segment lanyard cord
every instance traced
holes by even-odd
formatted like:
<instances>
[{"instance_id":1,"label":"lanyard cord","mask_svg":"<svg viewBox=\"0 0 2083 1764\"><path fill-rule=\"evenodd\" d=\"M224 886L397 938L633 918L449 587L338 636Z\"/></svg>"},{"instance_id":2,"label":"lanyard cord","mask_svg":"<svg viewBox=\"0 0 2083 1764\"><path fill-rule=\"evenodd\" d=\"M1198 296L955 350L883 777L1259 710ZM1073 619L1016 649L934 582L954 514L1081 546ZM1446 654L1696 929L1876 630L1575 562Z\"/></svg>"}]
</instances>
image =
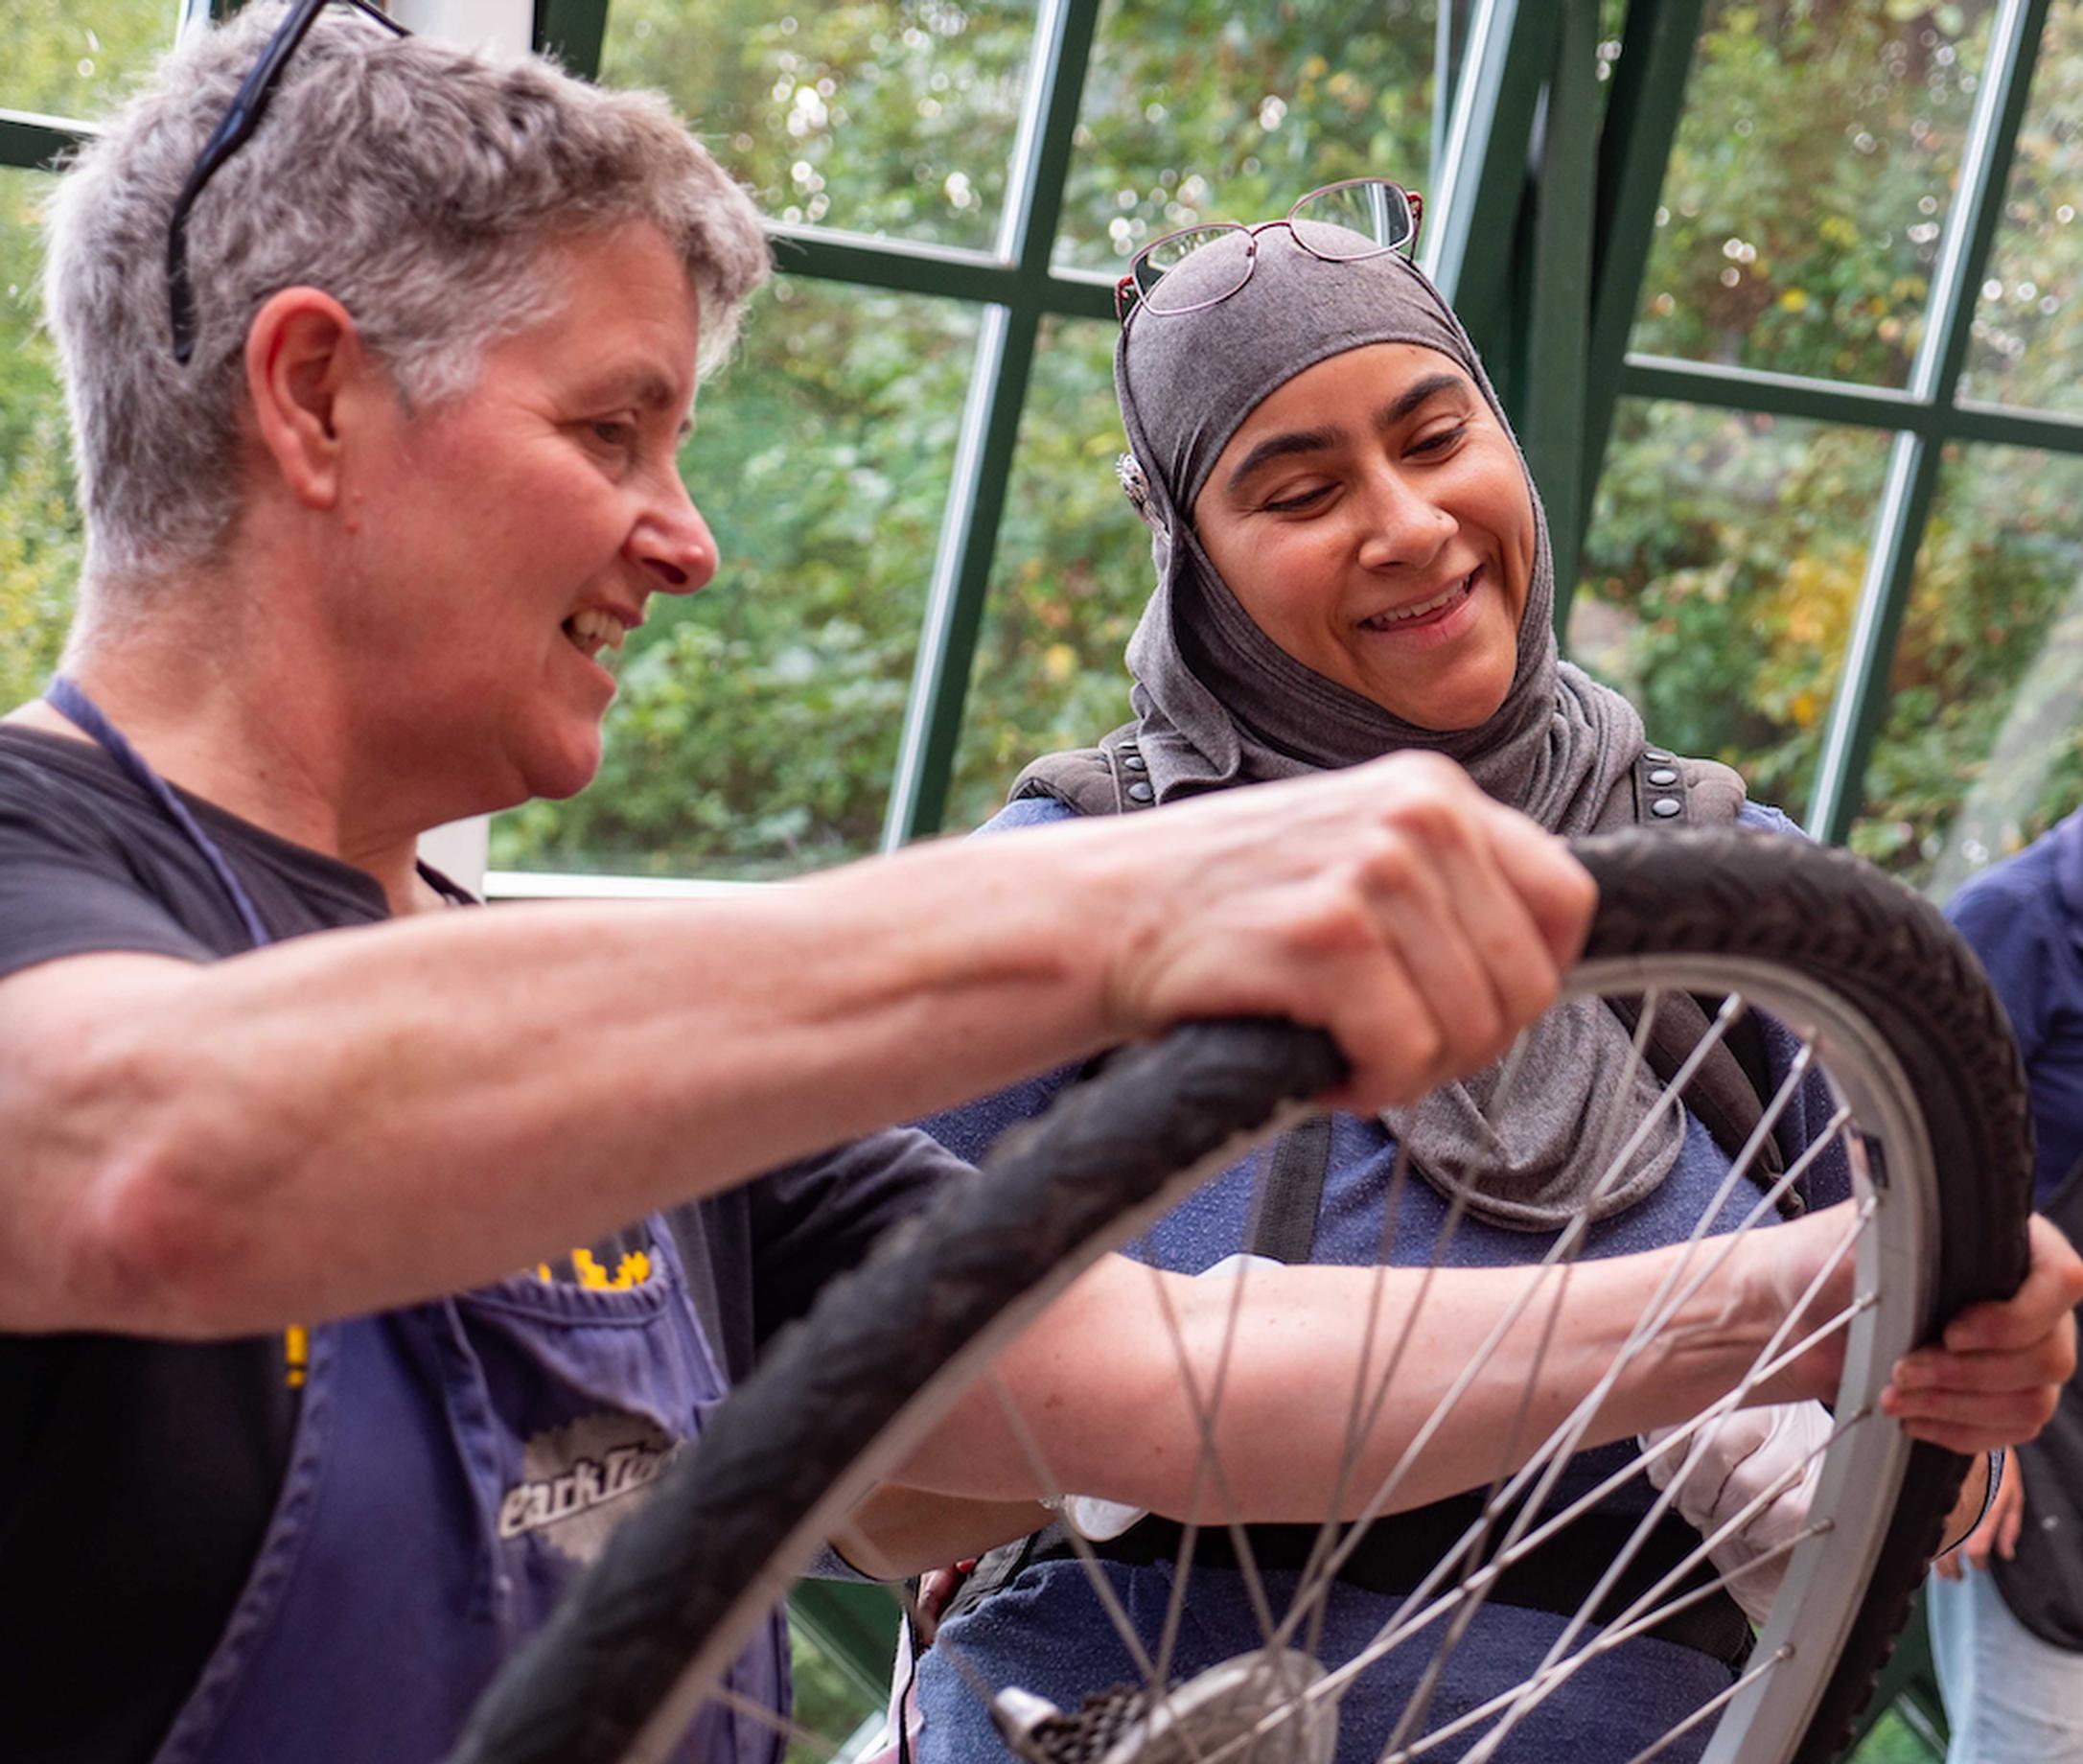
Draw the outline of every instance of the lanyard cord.
<instances>
[{"instance_id":1,"label":"lanyard cord","mask_svg":"<svg viewBox=\"0 0 2083 1764\"><path fill-rule=\"evenodd\" d=\"M44 691L43 700L97 742L159 805L209 865L235 906L254 948L266 947L273 941L262 921L249 894L234 872L217 843L203 830L189 809L107 717L77 685L61 673L54 676ZM292 1325L284 1332L284 1381L291 1390L304 1387L310 1372L311 1332L306 1326Z\"/></svg>"},{"instance_id":2,"label":"lanyard cord","mask_svg":"<svg viewBox=\"0 0 2083 1764\"><path fill-rule=\"evenodd\" d=\"M83 691L62 673L54 676L43 694L44 701L100 744L136 782L151 796L210 866L237 911L254 948L266 947L272 941L252 900L215 841L202 829L187 806Z\"/></svg>"}]
</instances>

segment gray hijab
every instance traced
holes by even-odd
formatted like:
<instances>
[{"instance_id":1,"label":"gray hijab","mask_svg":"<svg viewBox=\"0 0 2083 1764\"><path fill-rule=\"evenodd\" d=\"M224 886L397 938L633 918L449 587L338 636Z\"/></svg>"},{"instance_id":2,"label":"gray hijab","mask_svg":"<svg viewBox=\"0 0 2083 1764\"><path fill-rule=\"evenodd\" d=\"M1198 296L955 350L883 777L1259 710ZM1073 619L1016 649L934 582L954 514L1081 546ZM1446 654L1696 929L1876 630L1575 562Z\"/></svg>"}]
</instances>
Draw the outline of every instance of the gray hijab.
<instances>
[{"instance_id":1,"label":"gray hijab","mask_svg":"<svg viewBox=\"0 0 2083 1764\"><path fill-rule=\"evenodd\" d=\"M1412 724L1296 661L1257 627L1206 556L1190 513L1224 447L1259 403L1298 373L1342 352L1376 343L1411 343L1440 352L1470 376L1508 435L1509 425L1466 332L1429 281L1400 254L1332 264L1308 254L1281 225L1261 232L1251 281L1224 301L1196 313L1132 313L1116 348L1116 383L1131 451L1123 479L1152 530L1157 585L1127 649L1141 750L1159 803L1213 789L1355 764L1397 749L1425 748L1457 760L1486 792L1563 835L1582 835L1617 818L1645 741L1640 718L1626 700L1560 660L1552 628L1553 568L1545 523L1529 476L1538 540L1513 680L1499 709L1476 729L1441 731ZM1551 1012L1531 1032L1506 1097L1495 1067L1384 1118L1426 1180L1495 1225L1550 1231L1585 1208L1596 1220L1651 1194L1675 1165L1684 1132L1680 1112L1669 1109L1622 1172L1601 1185L1606 1112L1627 1078L1642 1113L1659 1093L1654 1076L1631 1060L1630 1038L1610 1010L1590 1000ZM1235 283L1245 238L1237 233L1194 253L1166 277L1166 294L1182 303ZM1304 221L1307 237L1331 250L1354 250L1354 236Z\"/></svg>"}]
</instances>

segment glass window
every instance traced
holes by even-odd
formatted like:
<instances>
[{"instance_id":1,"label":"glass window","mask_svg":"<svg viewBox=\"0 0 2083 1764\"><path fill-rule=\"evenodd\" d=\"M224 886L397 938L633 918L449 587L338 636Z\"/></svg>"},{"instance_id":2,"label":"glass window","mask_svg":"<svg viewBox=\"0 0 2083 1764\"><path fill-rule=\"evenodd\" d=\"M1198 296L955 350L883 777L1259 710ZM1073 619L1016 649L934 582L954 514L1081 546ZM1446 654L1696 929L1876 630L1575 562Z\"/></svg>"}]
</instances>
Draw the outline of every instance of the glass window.
<instances>
[{"instance_id":1,"label":"glass window","mask_svg":"<svg viewBox=\"0 0 2083 1764\"><path fill-rule=\"evenodd\" d=\"M11 0L7 12L5 58L0 58L0 106L68 118L93 119L113 109L174 39L178 0Z\"/></svg>"},{"instance_id":2,"label":"glass window","mask_svg":"<svg viewBox=\"0 0 2083 1764\"><path fill-rule=\"evenodd\" d=\"M75 507L66 422L51 341L40 329L36 278L42 250L38 212L54 181L47 174L0 170L0 711L37 694L56 661L69 618L81 555L81 531Z\"/></svg>"},{"instance_id":3,"label":"glass window","mask_svg":"<svg viewBox=\"0 0 2083 1764\"><path fill-rule=\"evenodd\" d=\"M1642 710L1651 740L1687 755L1722 759L1745 774L1753 799L1803 816L1865 567L1871 519L1885 474L1886 434L1675 404L1629 401L1618 410L1567 631L1567 651L1579 663L1627 693Z\"/></svg>"},{"instance_id":4,"label":"glass window","mask_svg":"<svg viewBox=\"0 0 2083 1764\"><path fill-rule=\"evenodd\" d=\"M1851 846L1943 898L1972 871L2024 845L2083 801L2083 458L2010 447L1948 449L1891 676L1889 708L1865 778L1864 814L1852 829Z\"/></svg>"},{"instance_id":5,"label":"glass window","mask_svg":"<svg viewBox=\"0 0 2083 1764\"><path fill-rule=\"evenodd\" d=\"M1112 268L1151 237L1206 220L1257 220L1283 212L1310 188L1350 175L1387 175L1422 188L1427 173L1437 0L1330 0L1319 4L1239 10L1193 0L1110 0L1101 11L1054 254L1058 264Z\"/></svg>"},{"instance_id":6,"label":"glass window","mask_svg":"<svg viewBox=\"0 0 2083 1764\"><path fill-rule=\"evenodd\" d=\"M684 0L614 0L608 12L600 76L606 83L661 88L705 135L725 164L751 185L763 208L776 219L983 249L991 247L1006 202L1007 173L1021 110L1035 24L1034 0L858 0L835 6L764 0L725 8Z\"/></svg>"},{"instance_id":7,"label":"glass window","mask_svg":"<svg viewBox=\"0 0 2083 1764\"><path fill-rule=\"evenodd\" d=\"M798 1735L789 1748L783 1764L821 1764L840 1753L866 1722L879 1718L883 1707L866 1695L838 1662L829 1656L813 1632L793 1617L790 1623L792 1699L791 1719ZM893 1627L897 1609L892 1601L891 1617Z\"/></svg>"},{"instance_id":8,"label":"glass window","mask_svg":"<svg viewBox=\"0 0 2083 1764\"><path fill-rule=\"evenodd\" d=\"M1996 8L1994 0L1958 0L1943 6L1814 5L1805 0L1708 0L1664 185L1632 346L1638 351L1878 385L1904 385L1918 340Z\"/></svg>"},{"instance_id":9,"label":"glass window","mask_svg":"<svg viewBox=\"0 0 2083 1764\"><path fill-rule=\"evenodd\" d=\"M887 799L977 334L976 309L805 280L783 280L758 298L738 360L699 398L696 431L681 457L684 476L717 537L723 562L714 584L692 597L658 596L621 661L620 691L608 722L606 762L590 789L569 802L538 802L498 819L492 833L495 869L746 878L785 874L874 850Z\"/></svg>"},{"instance_id":10,"label":"glass window","mask_svg":"<svg viewBox=\"0 0 2083 1764\"><path fill-rule=\"evenodd\" d=\"M1044 325L1038 345L957 756L946 823L954 830L979 825L1004 804L1010 781L1029 761L1046 753L1091 745L1130 715L1123 650L1153 582L1147 533L1121 492L1113 462L1125 446L1110 376L1115 328L1110 322L1050 320Z\"/></svg>"},{"instance_id":11,"label":"glass window","mask_svg":"<svg viewBox=\"0 0 2083 1764\"><path fill-rule=\"evenodd\" d=\"M1963 398L2083 414L2083 387L2076 383L2083 360L2083 3L2064 0L2050 8L2036 65L2030 103L2018 140L2003 212L1979 298L1960 391Z\"/></svg>"}]
</instances>

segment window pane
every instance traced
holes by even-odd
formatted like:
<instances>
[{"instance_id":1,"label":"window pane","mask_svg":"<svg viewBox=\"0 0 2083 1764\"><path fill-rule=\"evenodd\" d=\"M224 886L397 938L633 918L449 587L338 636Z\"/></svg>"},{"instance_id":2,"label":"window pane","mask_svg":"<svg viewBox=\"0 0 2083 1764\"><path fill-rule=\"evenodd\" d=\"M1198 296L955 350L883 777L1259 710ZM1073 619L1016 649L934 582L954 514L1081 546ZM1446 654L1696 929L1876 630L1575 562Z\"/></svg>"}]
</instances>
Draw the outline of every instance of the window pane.
<instances>
[{"instance_id":1,"label":"window pane","mask_svg":"<svg viewBox=\"0 0 2083 1764\"><path fill-rule=\"evenodd\" d=\"M112 110L174 40L178 0L11 0L7 12L5 56L0 58L0 106L67 118L93 119Z\"/></svg>"},{"instance_id":2,"label":"window pane","mask_svg":"<svg viewBox=\"0 0 2083 1764\"><path fill-rule=\"evenodd\" d=\"M1153 582L1147 532L1125 501L1115 476L1114 459L1125 446L1111 380L1112 324L1051 319L1041 332L968 699L946 821L951 830L974 827L997 812L1016 773L1040 754L1092 744L1130 715L1123 649Z\"/></svg>"},{"instance_id":3,"label":"window pane","mask_svg":"<svg viewBox=\"0 0 2083 1764\"><path fill-rule=\"evenodd\" d=\"M2083 362L2083 3L2062 0L2050 8L2039 53L2029 106L2021 129L2002 216L1979 297L1960 389L1962 397L2071 413L2083 412L2083 388L2074 383Z\"/></svg>"},{"instance_id":4,"label":"window pane","mask_svg":"<svg viewBox=\"0 0 2083 1764\"><path fill-rule=\"evenodd\" d=\"M2015 448L1949 449L1893 669L1889 709L1865 779L1865 815L1853 828L1851 846L1943 898L1974 870L2017 848L2083 800L2083 460Z\"/></svg>"},{"instance_id":5,"label":"window pane","mask_svg":"<svg viewBox=\"0 0 2083 1764\"><path fill-rule=\"evenodd\" d=\"M42 244L36 214L54 183L46 174L0 171L0 712L37 693L56 661L70 614L81 552L81 526L75 510L65 418L50 339L38 327L39 307L35 284Z\"/></svg>"},{"instance_id":6,"label":"window pane","mask_svg":"<svg viewBox=\"0 0 2083 1764\"><path fill-rule=\"evenodd\" d=\"M1802 0L1709 0L1667 176L1632 347L1645 352L1883 385L1904 385L1918 340L1996 8L1994 0L1961 0L1937 8L1874 4L1817 6Z\"/></svg>"},{"instance_id":7,"label":"window pane","mask_svg":"<svg viewBox=\"0 0 2083 1764\"><path fill-rule=\"evenodd\" d=\"M1238 10L1167 0L1109 0L1101 12L1054 255L1058 264L1112 268L1151 237L1205 220L1261 220L1282 212L1316 185L1354 175L1384 175L1421 186L1427 173L1437 8L1434 0L1330 0L1322 4Z\"/></svg>"},{"instance_id":8,"label":"window pane","mask_svg":"<svg viewBox=\"0 0 2083 1764\"><path fill-rule=\"evenodd\" d=\"M775 218L975 248L991 246L1000 219L1034 32L1034 0L860 0L835 6L801 0L752 0L723 8L699 0L613 0L603 48L603 81L662 89L704 133L726 165L752 187L763 209Z\"/></svg>"},{"instance_id":9,"label":"window pane","mask_svg":"<svg viewBox=\"0 0 2083 1764\"><path fill-rule=\"evenodd\" d=\"M702 398L682 470L717 537L723 563L713 585L693 597L657 596L623 660L602 776L568 803L533 803L495 823L492 863L505 869L751 877L789 873L872 851L880 832L976 337L975 309L785 278L758 300L739 360Z\"/></svg>"},{"instance_id":10,"label":"window pane","mask_svg":"<svg viewBox=\"0 0 2083 1764\"><path fill-rule=\"evenodd\" d=\"M823 1764L837 1753L865 1723L882 1713L881 1703L867 1696L824 1649L815 1634L790 1615L792 1700L791 1719L801 1737L792 1741L783 1764ZM898 1609L892 1601L892 1620Z\"/></svg>"},{"instance_id":11,"label":"window pane","mask_svg":"<svg viewBox=\"0 0 2083 1764\"><path fill-rule=\"evenodd\" d=\"M1885 473L1887 437L1881 433L1671 404L1623 403L1601 485L1566 637L1572 659L1628 693L1642 709L1650 739L1684 754L1724 760L1745 774L1753 799L1803 817L1866 560L1870 522Z\"/></svg>"}]
</instances>

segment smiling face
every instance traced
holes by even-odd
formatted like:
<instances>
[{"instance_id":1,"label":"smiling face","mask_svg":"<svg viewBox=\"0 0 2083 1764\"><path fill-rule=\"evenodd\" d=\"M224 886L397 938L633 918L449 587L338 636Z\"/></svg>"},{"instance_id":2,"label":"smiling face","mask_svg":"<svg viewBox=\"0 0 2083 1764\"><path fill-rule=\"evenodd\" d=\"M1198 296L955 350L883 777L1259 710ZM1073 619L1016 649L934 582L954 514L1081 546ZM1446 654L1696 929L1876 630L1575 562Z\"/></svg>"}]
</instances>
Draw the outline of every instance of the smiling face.
<instances>
[{"instance_id":1,"label":"smiling face","mask_svg":"<svg viewBox=\"0 0 2083 1764\"><path fill-rule=\"evenodd\" d=\"M1230 439L1194 503L1193 522L1209 557L1253 621L1289 656L1409 723L1436 731L1474 729L1501 707L1516 671L1519 624L1529 595L1538 536L1532 499L1516 447L1469 376L1447 356L1418 345L1383 343L1354 349L1305 369L1261 402Z\"/></svg>"},{"instance_id":2,"label":"smiling face","mask_svg":"<svg viewBox=\"0 0 2083 1764\"><path fill-rule=\"evenodd\" d=\"M334 600L340 651L352 655L371 729L409 732L418 767L435 757L480 806L571 794L590 779L600 763L600 725L615 685L595 658L642 621L651 592L691 593L712 576L716 546L679 476L676 454L690 420L696 374L697 301L678 260L654 227L630 224L557 247L548 270L565 297L550 317L487 349L476 383L463 397L416 414L400 410L393 429L360 452L353 482L342 593Z\"/></svg>"}]
</instances>

